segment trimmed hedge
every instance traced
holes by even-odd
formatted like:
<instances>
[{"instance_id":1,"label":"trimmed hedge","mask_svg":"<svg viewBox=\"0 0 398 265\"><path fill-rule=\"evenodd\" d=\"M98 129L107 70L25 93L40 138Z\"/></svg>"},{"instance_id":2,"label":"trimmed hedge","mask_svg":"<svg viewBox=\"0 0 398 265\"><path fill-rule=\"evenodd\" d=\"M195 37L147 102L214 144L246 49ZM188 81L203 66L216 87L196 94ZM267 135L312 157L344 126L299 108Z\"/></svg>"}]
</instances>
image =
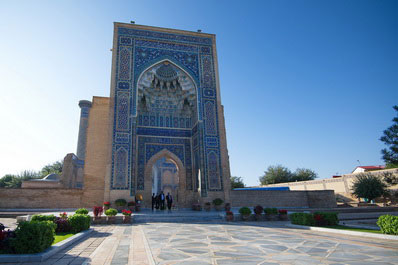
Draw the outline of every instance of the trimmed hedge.
<instances>
[{"instance_id":1,"label":"trimmed hedge","mask_svg":"<svg viewBox=\"0 0 398 265\"><path fill-rule=\"evenodd\" d=\"M247 207L243 207L239 209L239 213L242 215L250 215L252 211L251 210L251 209Z\"/></svg>"},{"instance_id":2,"label":"trimmed hedge","mask_svg":"<svg viewBox=\"0 0 398 265\"><path fill-rule=\"evenodd\" d=\"M52 215L39 215L37 214L32 216L31 221L39 221L37 222L46 221L50 221L54 222L56 218L56 216Z\"/></svg>"},{"instance_id":3,"label":"trimmed hedge","mask_svg":"<svg viewBox=\"0 0 398 265\"><path fill-rule=\"evenodd\" d=\"M74 233L78 233L84 230L86 230L90 228L90 223L91 219L90 216L82 214L74 214L74 215L68 218L69 223L71 227L71 231Z\"/></svg>"},{"instance_id":4,"label":"trimmed hedge","mask_svg":"<svg viewBox=\"0 0 398 265\"><path fill-rule=\"evenodd\" d=\"M111 208L107 210L106 209L105 214L107 216L116 216L117 214L117 210L113 208Z\"/></svg>"},{"instance_id":5,"label":"trimmed hedge","mask_svg":"<svg viewBox=\"0 0 398 265\"><path fill-rule=\"evenodd\" d=\"M278 213L278 212L277 208L265 208L264 211L265 214L269 215L273 214L277 215Z\"/></svg>"},{"instance_id":6,"label":"trimmed hedge","mask_svg":"<svg viewBox=\"0 0 398 265\"><path fill-rule=\"evenodd\" d=\"M315 225L315 221L313 215L309 213L294 213L289 215L290 219L292 224L301 225L311 226Z\"/></svg>"},{"instance_id":7,"label":"trimmed hedge","mask_svg":"<svg viewBox=\"0 0 398 265\"><path fill-rule=\"evenodd\" d=\"M85 208L81 208L77 210L76 209L75 214L81 214L86 215L90 212Z\"/></svg>"},{"instance_id":8,"label":"trimmed hedge","mask_svg":"<svg viewBox=\"0 0 398 265\"><path fill-rule=\"evenodd\" d=\"M321 216L324 221L325 221L325 225L329 226L333 226L338 225L339 221L338 218L338 214L334 212L314 212L313 214L314 216L317 215Z\"/></svg>"},{"instance_id":9,"label":"trimmed hedge","mask_svg":"<svg viewBox=\"0 0 398 265\"><path fill-rule=\"evenodd\" d=\"M18 226L15 232L16 238L11 240L11 245L14 250L16 254L26 254L37 253L41 252L50 247L54 240L54 233L56 228L56 224L51 221L33 221L29 222L21 222Z\"/></svg>"},{"instance_id":10,"label":"trimmed hedge","mask_svg":"<svg viewBox=\"0 0 398 265\"><path fill-rule=\"evenodd\" d=\"M383 234L387 234L398 235L398 216L387 215L383 215L378 218L377 224L380 228L380 229Z\"/></svg>"}]
</instances>

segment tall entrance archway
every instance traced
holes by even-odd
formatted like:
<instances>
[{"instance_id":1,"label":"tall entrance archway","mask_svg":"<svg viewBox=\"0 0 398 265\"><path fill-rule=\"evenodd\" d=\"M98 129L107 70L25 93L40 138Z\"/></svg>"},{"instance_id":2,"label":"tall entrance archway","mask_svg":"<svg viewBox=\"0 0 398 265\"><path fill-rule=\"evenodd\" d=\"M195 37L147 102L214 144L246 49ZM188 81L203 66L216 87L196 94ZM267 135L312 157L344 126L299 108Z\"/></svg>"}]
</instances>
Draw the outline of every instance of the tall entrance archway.
<instances>
[{"instance_id":1,"label":"tall entrance archway","mask_svg":"<svg viewBox=\"0 0 398 265\"><path fill-rule=\"evenodd\" d=\"M173 196L174 200L173 204L179 207L186 207L186 204L181 199L186 197L186 170L181 160L174 154L166 149L164 149L159 152L150 158L145 167L145 180L144 201L145 207L151 207L151 201L152 193L156 193L163 191L166 196L169 191Z\"/></svg>"},{"instance_id":2,"label":"tall entrance archway","mask_svg":"<svg viewBox=\"0 0 398 265\"><path fill-rule=\"evenodd\" d=\"M178 186L179 182L178 171L177 167L174 161L170 159L165 159L167 158L163 157L156 161L152 168L152 194L158 195L162 192L166 195L171 194L173 198L173 203L178 204L179 197L178 194Z\"/></svg>"}]
</instances>

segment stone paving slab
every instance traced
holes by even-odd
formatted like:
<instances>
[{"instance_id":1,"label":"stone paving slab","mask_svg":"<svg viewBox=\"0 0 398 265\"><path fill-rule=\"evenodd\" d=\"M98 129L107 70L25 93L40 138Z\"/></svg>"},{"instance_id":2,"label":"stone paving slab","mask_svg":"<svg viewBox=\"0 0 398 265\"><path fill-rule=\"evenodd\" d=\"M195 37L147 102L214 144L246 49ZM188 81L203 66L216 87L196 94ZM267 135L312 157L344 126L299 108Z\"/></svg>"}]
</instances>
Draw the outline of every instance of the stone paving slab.
<instances>
[{"instance_id":1,"label":"stone paving slab","mask_svg":"<svg viewBox=\"0 0 398 265\"><path fill-rule=\"evenodd\" d=\"M222 221L206 223L153 223L126 225L93 226L95 231L86 239L76 243L42 263L19 263L23 264L120 264L139 265L166 264L172 265L231 264L325 264L333 265L344 264L398 264L398 242L394 241L374 239L287 228L279 222L241 222L229 223Z\"/></svg>"}]
</instances>

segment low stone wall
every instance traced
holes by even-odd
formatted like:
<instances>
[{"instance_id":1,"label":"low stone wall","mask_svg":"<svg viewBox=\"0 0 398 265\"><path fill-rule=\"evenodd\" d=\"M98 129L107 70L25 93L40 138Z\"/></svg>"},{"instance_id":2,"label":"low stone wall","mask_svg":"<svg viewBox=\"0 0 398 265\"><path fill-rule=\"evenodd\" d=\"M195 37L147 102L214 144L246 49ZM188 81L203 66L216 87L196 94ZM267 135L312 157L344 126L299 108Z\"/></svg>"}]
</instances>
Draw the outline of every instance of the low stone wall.
<instances>
[{"instance_id":1,"label":"low stone wall","mask_svg":"<svg viewBox=\"0 0 398 265\"><path fill-rule=\"evenodd\" d=\"M266 207L275 207L279 208L283 207L290 208L331 208L337 206L333 190L311 191L288 191L266 190L233 190L230 194L232 207L244 207L242 206L252 207L259 205Z\"/></svg>"},{"instance_id":2,"label":"low stone wall","mask_svg":"<svg viewBox=\"0 0 398 265\"><path fill-rule=\"evenodd\" d=\"M27 188L21 189L6 189L2 188L4 189L0 189L0 208L55 208L79 208L82 204L82 199L83 191L79 189L31 189Z\"/></svg>"}]
</instances>

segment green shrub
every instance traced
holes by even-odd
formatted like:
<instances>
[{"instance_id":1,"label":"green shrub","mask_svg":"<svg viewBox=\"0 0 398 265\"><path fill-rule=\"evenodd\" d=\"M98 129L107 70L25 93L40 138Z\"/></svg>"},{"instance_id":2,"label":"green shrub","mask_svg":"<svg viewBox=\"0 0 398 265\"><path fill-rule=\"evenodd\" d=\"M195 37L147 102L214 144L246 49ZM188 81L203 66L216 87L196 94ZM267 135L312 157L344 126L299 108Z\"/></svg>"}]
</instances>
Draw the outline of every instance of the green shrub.
<instances>
[{"instance_id":1,"label":"green shrub","mask_svg":"<svg viewBox=\"0 0 398 265\"><path fill-rule=\"evenodd\" d=\"M72 233L76 233L89 229L90 225L90 216L82 214L75 214L68 218L71 228Z\"/></svg>"},{"instance_id":2,"label":"green shrub","mask_svg":"<svg viewBox=\"0 0 398 265\"><path fill-rule=\"evenodd\" d=\"M33 215L31 219L31 221L35 221L39 222L44 221L50 221L54 222L56 218L56 216L52 215Z\"/></svg>"},{"instance_id":3,"label":"green shrub","mask_svg":"<svg viewBox=\"0 0 398 265\"><path fill-rule=\"evenodd\" d=\"M398 235L398 216L387 215L383 215L378 218L377 224L380 228L382 233L385 234L387 234Z\"/></svg>"},{"instance_id":4,"label":"green shrub","mask_svg":"<svg viewBox=\"0 0 398 265\"><path fill-rule=\"evenodd\" d=\"M106 209L105 214L107 216L115 216L117 214L117 210L113 208L111 208L107 210Z\"/></svg>"},{"instance_id":5,"label":"green shrub","mask_svg":"<svg viewBox=\"0 0 398 265\"><path fill-rule=\"evenodd\" d=\"M250 215L252 211L251 210L251 209L247 207L243 207L239 209L239 213L242 215Z\"/></svg>"},{"instance_id":6,"label":"green shrub","mask_svg":"<svg viewBox=\"0 0 398 265\"><path fill-rule=\"evenodd\" d=\"M14 249L16 254L26 254L37 253L41 252L50 247L54 240L54 233L56 228L56 224L51 221L32 221L28 222L21 222L18 226L15 232L17 237L11 241L11 244Z\"/></svg>"},{"instance_id":7,"label":"green shrub","mask_svg":"<svg viewBox=\"0 0 398 265\"><path fill-rule=\"evenodd\" d=\"M124 199L118 199L115 201L115 205L118 206L125 206L127 203L128 202Z\"/></svg>"},{"instance_id":8,"label":"green shrub","mask_svg":"<svg viewBox=\"0 0 398 265\"><path fill-rule=\"evenodd\" d=\"M75 211L76 214L80 214L87 215L89 211L85 208L81 208Z\"/></svg>"},{"instance_id":9,"label":"green shrub","mask_svg":"<svg viewBox=\"0 0 398 265\"><path fill-rule=\"evenodd\" d=\"M338 225L339 221L338 218L338 214L334 212L314 212L313 215L318 215L322 216L322 219L326 221L326 225L329 226L333 226Z\"/></svg>"},{"instance_id":10,"label":"green shrub","mask_svg":"<svg viewBox=\"0 0 398 265\"><path fill-rule=\"evenodd\" d=\"M265 214L270 215L270 214L274 214L277 215L278 213L277 208L265 208L264 210Z\"/></svg>"},{"instance_id":11,"label":"green shrub","mask_svg":"<svg viewBox=\"0 0 398 265\"><path fill-rule=\"evenodd\" d=\"M310 226L315 224L315 221L313 215L309 213L294 213L289 215L290 219L292 224L301 225L305 225Z\"/></svg>"},{"instance_id":12,"label":"green shrub","mask_svg":"<svg viewBox=\"0 0 398 265\"><path fill-rule=\"evenodd\" d=\"M213 200L213 204L216 206L218 206L222 204L223 202L223 200L219 198L217 198Z\"/></svg>"}]
</instances>

